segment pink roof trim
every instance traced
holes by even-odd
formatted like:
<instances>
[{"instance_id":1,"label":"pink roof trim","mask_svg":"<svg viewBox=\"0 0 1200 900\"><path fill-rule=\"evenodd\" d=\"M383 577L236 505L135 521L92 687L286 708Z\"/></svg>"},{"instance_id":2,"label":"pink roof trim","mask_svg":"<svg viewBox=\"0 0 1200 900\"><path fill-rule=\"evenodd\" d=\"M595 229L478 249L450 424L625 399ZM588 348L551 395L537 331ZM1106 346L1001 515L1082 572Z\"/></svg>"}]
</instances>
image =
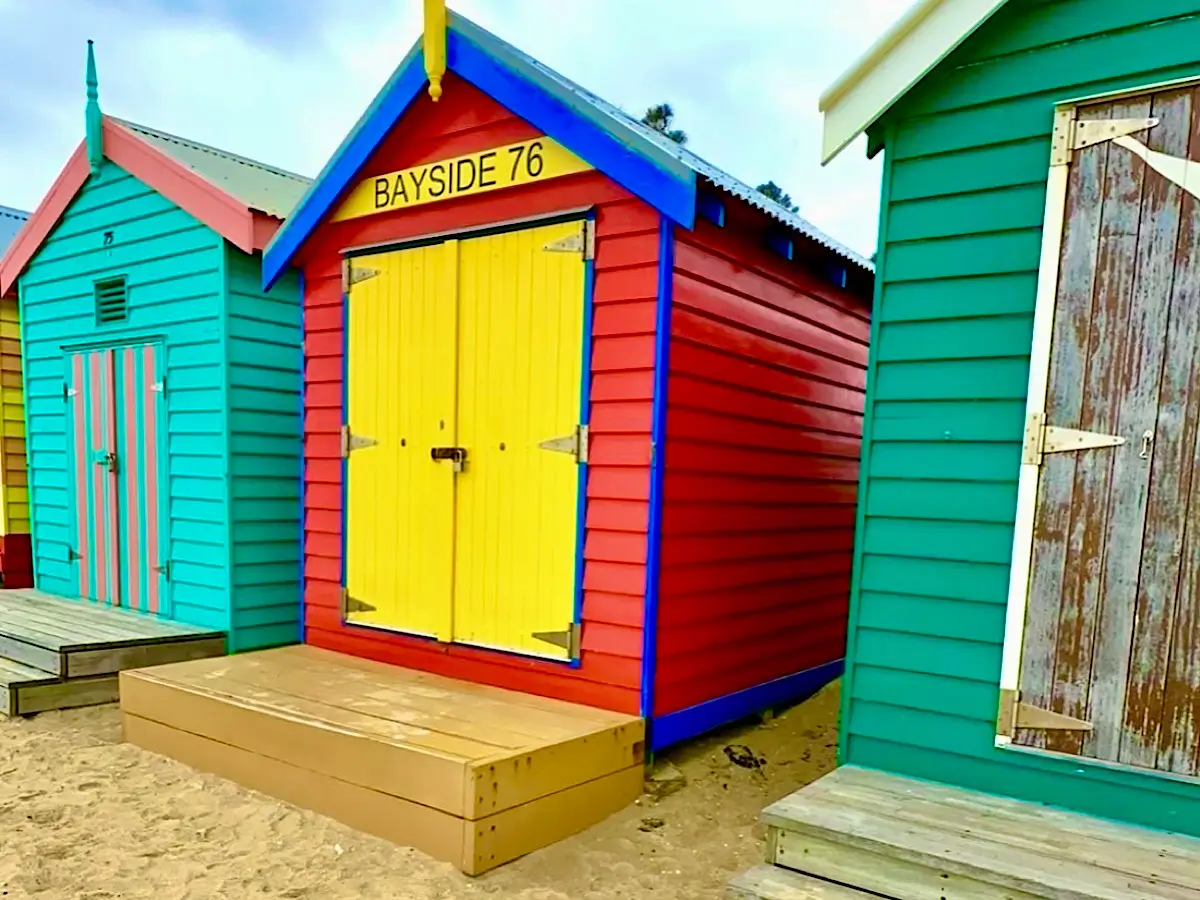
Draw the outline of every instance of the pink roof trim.
<instances>
[{"instance_id":1,"label":"pink roof trim","mask_svg":"<svg viewBox=\"0 0 1200 900\"><path fill-rule=\"evenodd\" d=\"M114 163L168 199L245 252L251 253L264 247L282 222L252 209L188 167L112 119L105 117L103 124L104 155ZM39 249L90 175L85 143L80 143L50 189L0 260L0 296L8 296L18 277Z\"/></svg>"}]
</instances>

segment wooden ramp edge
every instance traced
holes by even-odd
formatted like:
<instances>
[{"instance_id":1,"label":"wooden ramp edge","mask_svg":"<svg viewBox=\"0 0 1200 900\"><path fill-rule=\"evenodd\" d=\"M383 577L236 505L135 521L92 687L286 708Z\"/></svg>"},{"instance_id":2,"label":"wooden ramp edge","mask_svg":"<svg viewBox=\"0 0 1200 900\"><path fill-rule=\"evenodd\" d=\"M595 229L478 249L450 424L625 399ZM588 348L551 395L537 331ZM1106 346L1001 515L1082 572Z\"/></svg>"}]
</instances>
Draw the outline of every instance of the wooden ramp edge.
<instances>
[{"instance_id":1,"label":"wooden ramp edge","mask_svg":"<svg viewBox=\"0 0 1200 900\"><path fill-rule=\"evenodd\" d=\"M475 875L583 830L631 803L642 792L645 725L641 719L448 679L301 646L122 672L121 701L126 739L136 745L402 845L411 846Z\"/></svg>"},{"instance_id":2,"label":"wooden ramp edge","mask_svg":"<svg viewBox=\"0 0 1200 900\"><path fill-rule=\"evenodd\" d=\"M1200 900L1200 840L1108 821L1027 802L846 766L768 807L762 817L768 828L768 863L891 898L959 897L986 900Z\"/></svg>"}]
</instances>

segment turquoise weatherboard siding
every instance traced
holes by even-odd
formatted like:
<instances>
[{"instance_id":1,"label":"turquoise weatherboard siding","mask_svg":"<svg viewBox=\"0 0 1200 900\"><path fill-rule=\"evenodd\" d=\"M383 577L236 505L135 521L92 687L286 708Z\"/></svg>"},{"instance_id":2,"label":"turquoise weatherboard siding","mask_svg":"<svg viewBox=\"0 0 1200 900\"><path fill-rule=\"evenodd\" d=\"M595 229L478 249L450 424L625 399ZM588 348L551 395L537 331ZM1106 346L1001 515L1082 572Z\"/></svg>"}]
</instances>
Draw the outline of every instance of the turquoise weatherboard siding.
<instances>
[{"instance_id":1,"label":"turquoise weatherboard siding","mask_svg":"<svg viewBox=\"0 0 1200 900\"><path fill-rule=\"evenodd\" d=\"M230 459L233 651L244 645L260 646L295 642L299 639L300 553L299 539L301 472L299 449L302 441L301 352L301 312L298 297L298 274L287 271L268 293L261 289L261 256L251 257L226 244L228 392Z\"/></svg>"},{"instance_id":2,"label":"turquoise weatherboard siding","mask_svg":"<svg viewBox=\"0 0 1200 900\"><path fill-rule=\"evenodd\" d=\"M1170 778L994 748L999 674L1053 106L1060 101L1200 74L1200 2L1196 0L1012 0L874 128L870 141L886 148L876 316L868 390L868 417L842 739L842 761L1049 803L1089 813L1200 835L1200 786Z\"/></svg>"},{"instance_id":3,"label":"turquoise weatherboard siding","mask_svg":"<svg viewBox=\"0 0 1200 900\"><path fill-rule=\"evenodd\" d=\"M108 160L81 190L20 277L35 578L39 589L69 597L79 596L79 565L69 556L77 545L65 383L66 351L158 341L163 347L166 407L165 433L160 440L165 544L160 557L169 561L170 616L178 621L230 631L231 648L242 649L294 641L298 622L298 503L248 511L239 494L254 502L277 477L260 471L262 486L246 489L237 478L267 452L277 454L270 462L296 479L300 451L298 418L289 429L253 422L269 419L251 386L260 376L294 408L299 376L298 302L295 283L287 281L265 301L254 287L259 262L230 247L216 233ZM95 281L123 275L128 286L128 318L123 322L97 323L93 288ZM263 518L259 541L235 544L236 521L248 521L256 514ZM286 385L277 344L293 341L292 388ZM292 547L283 549L271 543L289 509ZM288 453L285 434L292 434L290 463L276 463ZM253 353L245 350L246 339L262 341ZM249 372L236 361L256 362ZM264 563L279 572L264 575Z\"/></svg>"}]
</instances>

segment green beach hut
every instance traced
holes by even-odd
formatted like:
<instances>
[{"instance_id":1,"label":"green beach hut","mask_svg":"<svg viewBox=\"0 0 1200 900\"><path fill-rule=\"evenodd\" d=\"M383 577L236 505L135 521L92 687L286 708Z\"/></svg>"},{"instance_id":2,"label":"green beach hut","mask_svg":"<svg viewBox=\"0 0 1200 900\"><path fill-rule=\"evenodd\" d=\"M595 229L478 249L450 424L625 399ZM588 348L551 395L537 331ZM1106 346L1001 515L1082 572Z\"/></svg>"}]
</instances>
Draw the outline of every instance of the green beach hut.
<instances>
[{"instance_id":1,"label":"green beach hut","mask_svg":"<svg viewBox=\"0 0 1200 900\"><path fill-rule=\"evenodd\" d=\"M883 152L883 188L855 570L841 731L841 762L1200 836L1200 393L1200 2L1187 0L922 0L822 97L826 162L865 132L870 155Z\"/></svg>"}]
</instances>

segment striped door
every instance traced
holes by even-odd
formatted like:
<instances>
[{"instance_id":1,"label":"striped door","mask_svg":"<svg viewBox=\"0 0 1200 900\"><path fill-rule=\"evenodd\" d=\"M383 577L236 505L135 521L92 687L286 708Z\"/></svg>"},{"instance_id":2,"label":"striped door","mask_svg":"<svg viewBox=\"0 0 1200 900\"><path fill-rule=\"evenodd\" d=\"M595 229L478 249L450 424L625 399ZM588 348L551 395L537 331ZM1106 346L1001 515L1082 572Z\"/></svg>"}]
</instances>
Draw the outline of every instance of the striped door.
<instances>
[{"instance_id":1,"label":"striped door","mask_svg":"<svg viewBox=\"0 0 1200 900\"><path fill-rule=\"evenodd\" d=\"M83 351L69 356L70 435L74 492L75 559L77 563L81 598L161 615L169 613L161 505L163 406L161 348L155 345Z\"/></svg>"}]
</instances>

